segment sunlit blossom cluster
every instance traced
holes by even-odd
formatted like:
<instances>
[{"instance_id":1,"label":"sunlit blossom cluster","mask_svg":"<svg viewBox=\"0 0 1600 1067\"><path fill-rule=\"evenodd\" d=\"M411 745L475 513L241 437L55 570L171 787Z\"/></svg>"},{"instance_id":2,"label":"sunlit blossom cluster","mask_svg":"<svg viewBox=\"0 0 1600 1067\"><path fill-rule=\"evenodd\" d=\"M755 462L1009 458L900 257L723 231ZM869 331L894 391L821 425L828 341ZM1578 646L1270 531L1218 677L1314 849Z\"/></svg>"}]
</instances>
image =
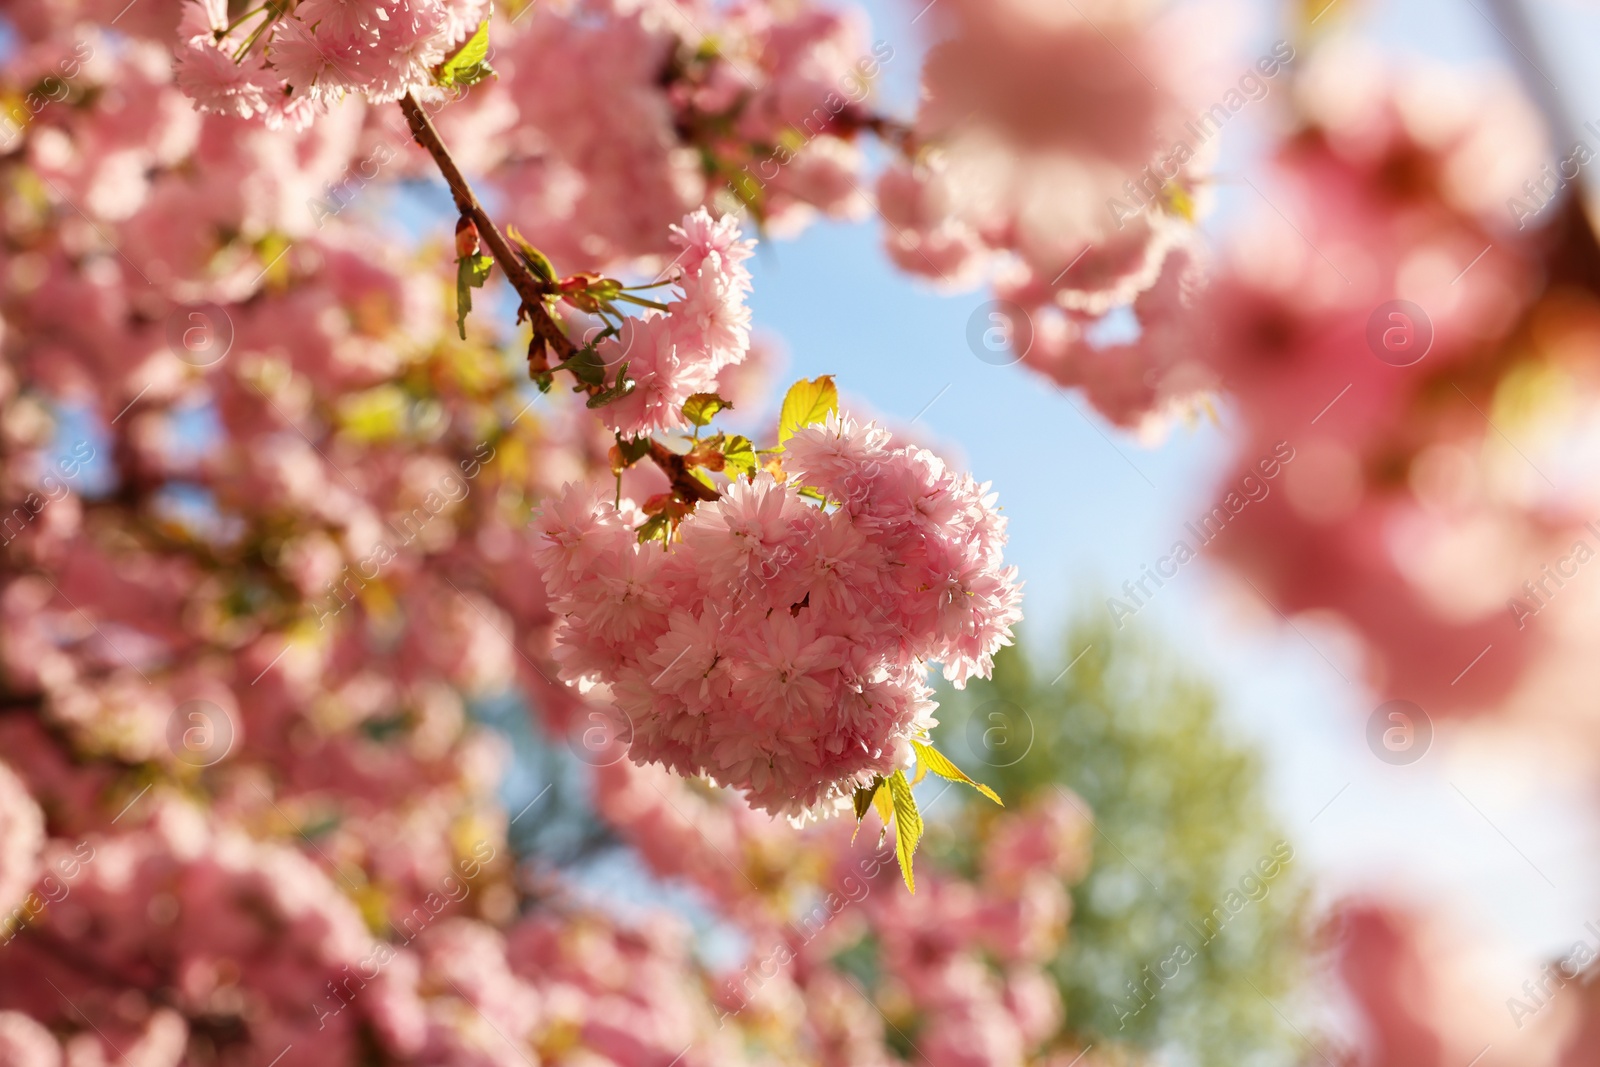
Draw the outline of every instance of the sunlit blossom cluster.
<instances>
[{"instance_id":1,"label":"sunlit blossom cluster","mask_svg":"<svg viewBox=\"0 0 1600 1067\"><path fill-rule=\"evenodd\" d=\"M732 484L722 499L701 506L679 527L679 539L665 547L638 543L629 513L575 486L540 515L538 560L561 621L556 653L567 681L605 684L632 727L631 757L744 789L759 808L790 814L832 808L875 777L908 764L911 738L927 735L935 706L923 678L924 663L937 660L957 686L974 674L984 676L1020 615L1016 571L1000 563L1006 525L987 490L925 450L896 444L886 431L836 415L824 425L802 429L786 443L783 483L766 471ZM821 506L801 494L807 488L828 502Z\"/></svg>"},{"instance_id":2,"label":"sunlit blossom cluster","mask_svg":"<svg viewBox=\"0 0 1600 1067\"><path fill-rule=\"evenodd\" d=\"M433 70L474 31L491 8L487 0L306 0L290 5L265 4L254 13L231 18L229 5L219 0L199 0L184 5L176 65L178 85L203 109L244 118L261 117L269 124L300 128L351 92L377 102L393 101L413 90L433 90ZM293 8L279 17L279 8Z\"/></svg>"},{"instance_id":3,"label":"sunlit blossom cluster","mask_svg":"<svg viewBox=\"0 0 1600 1067\"><path fill-rule=\"evenodd\" d=\"M744 302L750 288L750 275L743 263L754 251L754 242L740 238L738 218L730 215L715 220L703 207L672 228L673 240L681 251L671 267L680 294L662 311L652 309L625 321L620 335L597 344L596 355L607 367L621 372L623 363L634 386L627 396L600 409L600 418L612 429L629 436L688 427L681 408L692 394L715 392L719 373L746 358L750 342L750 313Z\"/></svg>"},{"instance_id":4,"label":"sunlit blossom cluster","mask_svg":"<svg viewBox=\"0 0 1600 1067\"><path fill-rule=\"evenodd\" d=\"M619 833L639 850L657 876L690 882L737 920L749 939L747 956L710 986L723 1025L743 1023L760 1032L782 1033L826 1066L895 1062L884 1049L895 1038L890 1026L916 1026L916 1048L932 1067L1005 1067L1020 1061L1071 1062L1083 1050L1068 1034L1067 1011L1048 969L1065 946L1072 905L1068 889L1088 871L1093 832L1087 808L1080 799L1055 790L1017 799L962 846L972 865L960 872L932 862L918 876L918 893L908 899L897 879L892 845L875 841L875 816L857 837L849 825L834 819L797 835L725 790L711 790L659 768L620 761L596 778L597 801ZM870 979L853 972L839 961L870 947L877 964ZM895 1011L886 1023L880 1003Z\"/></svg>"},{"instance_id":5,"label":"sunlit blossom cluster","mask_svg":"<svg viewBox=\"0 0 1600 1067\"><path fill-rule=\"evenodd\" d=\"M1157 13L1142 3L1103 2L1078 6L1014 0L995 5L964 0L929 11L945 32L923 68L924 97L911 133L918 151L887 169L878 186L880 204L892 224L886 235L889 253L903 269L954 285L995 270L1003 260L1002 291L1022 302L1098 313L1150 287L1168 250L1184 242L1190 223L1173 205L1172 189L1189 198L1210 154L1184 149L1174 163L1169 158L1184 129L1187 74L1211 46L1157 27Z\"/></svg>"}]
</instances>

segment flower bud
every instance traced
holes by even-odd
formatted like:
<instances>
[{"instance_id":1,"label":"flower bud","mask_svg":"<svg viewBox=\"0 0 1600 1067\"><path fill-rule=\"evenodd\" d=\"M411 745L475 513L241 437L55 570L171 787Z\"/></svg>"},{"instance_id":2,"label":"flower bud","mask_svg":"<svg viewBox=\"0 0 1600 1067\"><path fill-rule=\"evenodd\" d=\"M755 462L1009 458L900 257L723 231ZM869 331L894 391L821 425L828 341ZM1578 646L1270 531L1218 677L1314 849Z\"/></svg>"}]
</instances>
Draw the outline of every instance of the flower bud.
<instances>
[{"instance_id":1,"label":"flower bud","mask_svg":"<svg viewBox=\"0 0 1600 1067\"><path fill-rule=\"evenodd\" d=\"M476 256L480 250L480 240L478 231L473 221L470 217L463 215L458 220L455 230L455 246L458 259Z\"/></svg>"}]
</instances>

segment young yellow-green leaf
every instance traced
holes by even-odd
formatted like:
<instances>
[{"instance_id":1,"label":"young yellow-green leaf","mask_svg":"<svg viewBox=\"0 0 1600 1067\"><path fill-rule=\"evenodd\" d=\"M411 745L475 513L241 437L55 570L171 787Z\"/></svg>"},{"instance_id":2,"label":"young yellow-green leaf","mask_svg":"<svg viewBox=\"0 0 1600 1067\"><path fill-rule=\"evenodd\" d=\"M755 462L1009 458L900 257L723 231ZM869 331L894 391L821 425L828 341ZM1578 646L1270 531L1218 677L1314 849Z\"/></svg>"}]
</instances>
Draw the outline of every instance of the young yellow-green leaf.
<instances>
[{"instance_id":1,"label":"young yellow-green leaf","mask_svg":"<svg viewBox=\"0 0 1600 1067\"><path fill-rule=\"evenodd\" d=\"M637 531L637 541L642 544L659 539L665 543L670 536L670 518L663 512L650 517Z\"/></svg>"},{"instance_id":2,"label":"young yellow-green leaf","mask_svg":"<svg viewBox=\"0 0 1600 1067\"><path fill-rule=\"evenodd\" d=\"M873 783L858 788L853 795L853 801L855 814L858 824L864 819L866 813L871 807L873 797L880 779L874 779Z\"/></svg>"},{"instance_id":3,"label":"young yellow-green leaf","mask_svg":"<svg viewBox=\"0 0 1600 1067\"><path fill-rule=\"evenodd\" d=\"M1003 807L1003 800L989 787L972 779L943 754L930 745L913 740L911 744L916 754L919 766L947 780L964 783L971 786L987 797Z\"/></svg>"},{"instance_id":4,"label":"young yellow-green leaf","mask_svg":"<svg viewBox=\"0 0 1600 1067\"><path fill-rule=\"evenodd\" d=\"M462 340L466 340L465 325L466 318L472 307L470 288L482 288L493 265L493 258L484 255L462 256L458 261L457 293L458 301L458 330Z\"/></svg>"},{"instance_id":5,"label":"young yellow-green leaf","mask_svg":"<svg viewBox=\"0 0 1600 1067\"><path fill-rule=\"evenodd\" d=\"M486 62L489 44L489 22L486 18L456 53L439 66L435 73L435 80L440 86L449 87L457 85L471 86L493 72Z\"/></svg>"},{"instance_id":6,"label":"young yellow-green leaf","mask_svg":"<svg viewBox=\"0 0 1600 1067\"><path fill-rule=\"evenodd\" d=\"M872 807L875 794L881 788L882 780L879 776L871 784L858 788L855 792L853 798L854 808L857 824L851 839L852 845L855 840L867 812Z\"/></svg>"},{"instance_id":7,"label":"young yellow-green leaf","mask_svg":"<svg viewBox=\"0 0 1600 1067\"><path fill-rule=\"evenodd\" d=\"M708 425L719 411L732 408L731 404L714 393L694 393L683 403L682 412L689 421L696 426L703 427Z\"/></svg>"},{"instance_id":8,"label":"young yellow-green leaf","mask_svg":"<svg viewBox=\"0 0 1600 1067\"><path fill-rule=\"evenodd\" d=\"M893 807L887 780L880 777L872 798L873 804L879 815L885 834L891 823L893 812Z\"/></svg>"},{"instance_id":9,"label":"young yellow-green leaf","mask_svg":"<svg viewBox=\"0 0 1600 1067\"><path fill-rule=\"evenodd\" d=\"M623 361L619 367L613 385L590 396L586 403L586 407L593 409L601 407L614 402L628 395L633 390L635 383L627 377L629 361Z\"/></svg>"},{"instance_id":10,"label":"young yellow-green leaf","mask_svg":"<svg viewBox=\"0 0 1600 1067\"><path fill-rule=\"evenodd\" d=\"M506 233L517 246L519 254L525 265L545 283L553 284L558 280L553 265L545 255L535 247L519 232L514 224L507 224Z\"/></svg>"},{"instance_id":11,"label":"young yellow-green leaf","mask_svg":"<svg viewBox=\"0 0 1600 1067\"><path fill-rule=\"evenodd\" d=\"M406 393L397 385L390 383L357 393L347 394L338 403L339 421L344 431L361 441L374 442L394 439L404 430L410 405Z\"/></svg>"},{"instance_id":12,"label":"young yellow-green leaf","mask_svg":"<svg viewBox=\"0 0 1600 1067\"><path fill-rule=\"evenodd\" d=\"M913 796L911 786L902 771L898 770L887 780L889 793L892 800L896 835L896 855L905 881L910 892L914 893L913 855L923 833L923 822Z\"/></svg>"},{"instance_id":13,"label":"young yellow-green leaf","mask_svg":"<svg viewBox=\"0 0 1600 1067\"><path fill-rule=\"evenodd\" d=\"M778 441L780 446L799 429L822 421L838 407L837 388L831 375L823 375L813 380L802 380L791 386L782 403L779 422Z\"/></svg>"},{"instance_id":14,"label":"young yellow-green leaf","mask_svg":"<svg viewBox=\"0 0 1600 1067\"><path fill-rule=\"evenodd\" d=\"M624 439L619 432L617 436L617 447L620 455L624 461L625 466L630 466L649 453L650 445L650 440L648 436L631 439Z\"/></svg>"},{"instance_id":15,"label":"young yellow-green leaf","mask_svg":"<svg viewBox=\"0 0 1600 1067\"><path fill-rule=\"evenodd\" d=\"M724 460L724 472L753 476L757 468L756 454L751 441L742 435L730 435L725 439L722 449Z\"/></svg>"}]
</instances>

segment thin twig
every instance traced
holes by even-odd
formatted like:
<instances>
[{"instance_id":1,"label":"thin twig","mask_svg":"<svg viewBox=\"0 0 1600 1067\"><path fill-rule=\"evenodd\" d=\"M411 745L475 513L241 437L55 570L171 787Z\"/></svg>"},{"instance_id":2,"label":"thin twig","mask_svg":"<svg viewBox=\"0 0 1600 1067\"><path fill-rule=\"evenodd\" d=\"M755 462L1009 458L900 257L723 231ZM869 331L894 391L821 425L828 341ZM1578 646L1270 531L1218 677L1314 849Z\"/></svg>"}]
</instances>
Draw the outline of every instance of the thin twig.
<instances>
[{"instance_id":1,"label":"thin twig","mask_svg":"<svg viewBox=\"0 0 1600 1067\"><path fill-rule=\"evenodd\" d=\"M527 267L478 200L427 114L410 93L398 100L415 140L432 157L449 188L460 214L471 219L507 278L522 300L522 310L528 316L535 334L564 362L576 353L577 348L548 310L544 300L551 292ZM696 478L683 458L652 439L649 448L649 458L667 477L680 496L693 501L714 501L720 497L719 491ZM601 388L596 386L586 390L592 395Z\"/></svg>"},{"instance_id":2,"label":"thin twig","mask_svg":"<svg viewBox=\"0 0 1600 1067\"><path fill-rule=\"evenodd\" d=\"M471 218L490 249L493 256L520 297L534 330L564 362L578 350L545 307L546 288L521 261L496 224L479 202L427 114L410 93L398 101L415 139L432 157L450 189L459 212Z\"/></svg>"},{"instance_id":3,"label":"thin twig","mask_svg":"<svg viewBox=\"0 0 1600 1067\"><path fill-rule=\"evenodd\" d=\"M691 473L684 457L674 453L658 442L651 440L649 444L649 457L668 477L673 487L682 496L691 500L707 502L717 500L720 494L716 489L701 481Z\"/></svg>"}]
</instances>

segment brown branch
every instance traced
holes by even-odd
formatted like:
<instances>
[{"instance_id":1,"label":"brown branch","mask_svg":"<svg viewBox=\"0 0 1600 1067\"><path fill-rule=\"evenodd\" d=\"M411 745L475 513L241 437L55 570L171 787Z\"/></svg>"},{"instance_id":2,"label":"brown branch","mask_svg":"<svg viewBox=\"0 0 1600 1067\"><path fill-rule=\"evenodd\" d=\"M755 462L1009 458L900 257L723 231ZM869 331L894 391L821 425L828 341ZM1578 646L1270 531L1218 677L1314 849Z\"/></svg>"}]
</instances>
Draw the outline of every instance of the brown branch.
<instances>
[{"instance_id":1,"label":"brown branch","mask_svg":"<svg viewBox=\"0 0 1600 1067\"><path fill-rule=\"evenodd\" d=\"M427 114L411 94L407 94L398 100L415 140L430 154L449 187L459 212L472 220L489 247L492 255L521 299L534 331L559 357L557 362L565 360L576 352L576 347L551 315L545 304L546 288L523 263L505 237L477 199Z\"/></svg>"},{"instance_id":2,"label":"brown branch","mask_svg":"<svg viewBox=\"0 0 1600 1067\"><path fill-rule=\"evenodd\" d=\"M849 108L839 116L846 130L852 132L857 129L866 130L908 158L915 156L917 148L914 131L910 123L888 116L856 108Z\"/></svg>"},{"instance_id":3,"label":"brown branch","mask_svg":"<svg viewBox=\"0 0 1600 1067\"><path fill-rule=\"evenodd\" d=\"M398 100L415 139L432 157L450 189L458 210L462 216L470 218L521 299L537 339L541 339L563 362L578 350L547 309L545 301L550 291L525 265L478 200L426 113L410 93ZM674 490L689 501L715 501L721 494L693 475L682 457L652 439L649 448L649 458L665 474ZM530 363L534 361L537 340L530 348ZM600 386L587 389L591 395L599 391Z\"/></svg>"},{"instance_id":4,"label":"brown branch","mask_svg":"<svg viewBox=\"0 0 1600 1067\"><path fill-rule=\"evenodd\" d=\"M649 444L649 457L667 476L674 490L688 500L709 502L717 500L721 495L718 491L700 480L691 473L683 456L674 453L653 439Z\"/></svg>"}]
</instances>

